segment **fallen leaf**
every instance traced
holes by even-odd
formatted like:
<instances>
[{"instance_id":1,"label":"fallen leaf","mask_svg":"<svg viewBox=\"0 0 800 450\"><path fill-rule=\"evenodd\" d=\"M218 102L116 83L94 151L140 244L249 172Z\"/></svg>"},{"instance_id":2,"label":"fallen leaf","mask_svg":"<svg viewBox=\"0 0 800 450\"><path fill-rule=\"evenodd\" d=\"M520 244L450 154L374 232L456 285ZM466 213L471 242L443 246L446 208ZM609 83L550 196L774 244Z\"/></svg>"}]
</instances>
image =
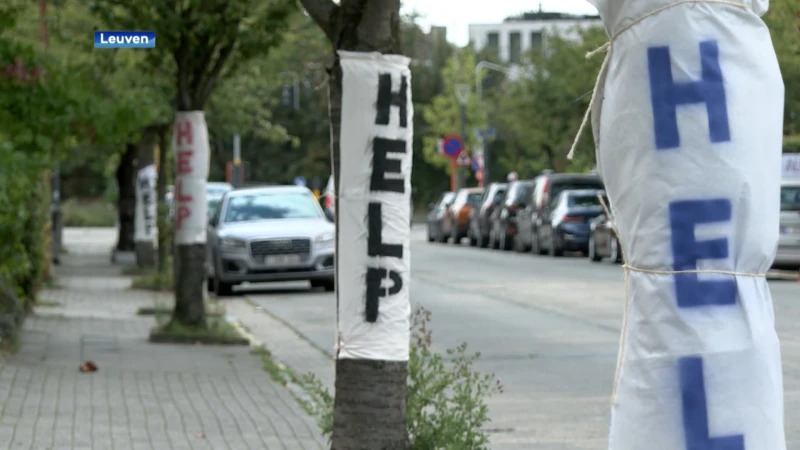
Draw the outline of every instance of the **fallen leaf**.
<instances>
[{"instance_id":1,"label":"fallen leaf","mask_svg":"<svg viewBox=\"0 0 800 450\"><path fill-rule=\"evenodd\" d=\"M205 433L199 433L195 436L199 439L205 439L206 437Z\"/></svg>"},{"instance_id":2,"label":"fallen leaf","mask_svg":"<svg viewBox=\"0 0 800 450\"><path fill-rule=\"evenodd\" d=\"M94 362L90 361L86 361L83 365L80 366L79 370L84 373L93 372L99 371L97 366Z\"/></svg>"}]
</instances>

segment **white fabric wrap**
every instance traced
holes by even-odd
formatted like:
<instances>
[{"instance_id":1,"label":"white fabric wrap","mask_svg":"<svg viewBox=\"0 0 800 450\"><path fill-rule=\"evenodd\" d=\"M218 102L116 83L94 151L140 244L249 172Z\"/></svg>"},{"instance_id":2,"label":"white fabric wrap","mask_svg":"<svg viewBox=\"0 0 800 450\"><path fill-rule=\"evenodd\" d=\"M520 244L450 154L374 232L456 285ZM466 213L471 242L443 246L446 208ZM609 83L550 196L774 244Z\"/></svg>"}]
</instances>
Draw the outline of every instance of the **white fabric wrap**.
<instances>
[{"instance_id":1,"label":"white fabric wrap","mask_svg":"<svg viewBox=\"0 0 800 450\"><path fill-rule=\"evenodd\" d=\"M781 360L769 287L764 277L743 274L765 274L774 258L778 241L784 87L769 33L759 16L767 10L768 0L742 1L743 7L716 2L683 3L635 21L677 0L595 0L612 41L606 72L601 74L592 115L599 172L605 183L629 270L627 322L620 345L621 369L610 429L609 450L785 450ZM737 272L742 275L714 273L671 274L677 270L696 270ZM684 282L694 276L699 282ZM711 287L707 280L720 282Z\"/></svg>"},{"instance_id":2,"label":"white fabric wrap","mask_svg":"<svg viewBox=\"0 0 800 450\"><path fill-rule=\"evenodd\" d=\"M339 197L337 223L338 233L336 275L338 306L338 358L398 361L407 361L409 356L410 227L409 223L412 157L413 119L409 59L403 56L339 51L342 70L342 107L340 153ZM368 241L370 236L368 211L370 204L380 204L381 242L393 246L402 245L402 257L388 256L369 256ZM379 139L395 141L386 158L390 165L399 166L399 170L377 175L379 179L395 180L396 191L376 190L373 185L373 170L380 162L375 149ZM388 295L379 296L376 321L367 320L368 269L385 269L387 273L380 286ZM378 123L379 97L379 78L391 76L391 105L383 109L388 115L388 123ZM402 285L397 293L392 290L398 287L388 274L399 276ZM405 127L401 123L402 108L397 105L405 101ZM401 91L405 77L405 93ZM383 92L389 94L388 85Z\"/></svg>"},{"instance_id":3,"label":"white fabric wrap","mask_svg":"<svg viewBox=\"0 0 800 450\"><path fill-rule=\"evenodd\" d=\"M156 214L157 203L156 194L157 172L154 165L149 165L138 171L135 192L135 196L136 202L135 207L134 240L137 242L156 242L158 231L156 221L157 217Z\"/></svg>"},{"instance_id":4,"label":"white fabric wrap","mask_svg":"<svg viewBox=\"0 0 800 450\"><path fill-rule=\"evenodd\" d=\"M175 179L174 207L175 227L175 244L191 244L206 243L207 234L207 216L206 185L209 173L209 146L206 122L202 111L177 112L173 133L173 146L175 150L174 170L176 174Z\"/></svg>"}]
</instances>

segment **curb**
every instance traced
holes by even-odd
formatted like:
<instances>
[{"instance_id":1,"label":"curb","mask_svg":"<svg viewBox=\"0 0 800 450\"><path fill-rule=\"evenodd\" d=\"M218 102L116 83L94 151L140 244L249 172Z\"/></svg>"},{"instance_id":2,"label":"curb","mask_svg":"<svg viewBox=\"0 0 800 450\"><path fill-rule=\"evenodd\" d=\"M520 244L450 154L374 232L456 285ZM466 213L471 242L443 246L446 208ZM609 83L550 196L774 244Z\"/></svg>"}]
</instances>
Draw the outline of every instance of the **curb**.
<instances>
[{"instance_id":1,"label":"curb","mask_svg":"<svg viewBox=\"0 0 800 450\"><path fill-rule=\"evenodd\" d=\"M282 380L282 385L289 390L298 402L306 411L312 419L316 419L308 408L315 408L319 407L310 396L302 385L293 381L293 375L289 367L281 362L266 346L263 342L259 340L251 333L247 329L237 317L228 315L227 318L228 322L241 334L243 338L249 341L251 348L264 350L268 353L268 357L275 365L279 371L279 374ZM251 301L247 298L248 305Z\"/></svg>"}]
</instances>

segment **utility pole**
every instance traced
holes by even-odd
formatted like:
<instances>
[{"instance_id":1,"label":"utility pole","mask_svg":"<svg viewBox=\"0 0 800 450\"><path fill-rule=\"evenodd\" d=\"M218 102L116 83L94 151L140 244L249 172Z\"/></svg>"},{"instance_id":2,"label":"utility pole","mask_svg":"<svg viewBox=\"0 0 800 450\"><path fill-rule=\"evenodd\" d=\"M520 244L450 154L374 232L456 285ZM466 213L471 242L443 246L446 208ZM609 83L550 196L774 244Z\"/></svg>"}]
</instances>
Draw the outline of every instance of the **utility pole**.
<instances>
[{"instance_id":1,"label":"utility pole","mask_svg":"<svg viewBox=\"0 0 800 450\"><path fill-rule=\"evenodd\" d=\"M236 188L240 187L243 183L243 169L241 159L240 135L236 134L233 138L233 162L231 170L231 184Z\"/></svg>"},{"instance_id":2,"label":"utility pole","mask_svg":"<svg viewBox=\"0 0 800 450\"><path fill-rule=\"evenodd\" d=\"M476 87L476 92L479 104L482 102L483 89L482 80L480 76L481 69L484 69L496 71L508 75L510 74L510 70L503 66L487 61L481 61L475 65L474 71ZM483 176L484 182L487 186L490 181L488 146L486 144L487 139L491 139L491 133L484 133L480 139L481 151L483 162Z\"/></svg>"},{"instance_id":3,"label":"utility pole","mask_svg":"<svg viewBox=\"0 0 800 450\"><path fill-rule=\"evenodd\" d=\"M467 140L466 129L466 107L471 91L470 85L466 84L460 84L455 86L455 94L459 104L459 114L461 139L464 144L464 151L469 150L466 144ZM457 190L465 187L465 179L464 168L456 166L456 184L455 189Z\"/></svg>"}]
</instances>

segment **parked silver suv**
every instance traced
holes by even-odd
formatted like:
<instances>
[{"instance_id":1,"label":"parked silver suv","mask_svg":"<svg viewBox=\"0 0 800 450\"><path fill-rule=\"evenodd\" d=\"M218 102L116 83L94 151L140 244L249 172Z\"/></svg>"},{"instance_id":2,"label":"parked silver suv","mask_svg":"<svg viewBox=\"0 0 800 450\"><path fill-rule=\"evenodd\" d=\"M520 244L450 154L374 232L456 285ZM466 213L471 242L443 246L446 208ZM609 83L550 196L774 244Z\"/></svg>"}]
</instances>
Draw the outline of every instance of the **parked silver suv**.
<instances>
[{"instance_id":1,"label":"parked silver suv","mask_svg":"<svg viewBox=\"0 0 800 450\"><path fill-rule=\"evenodd\" d=\"M334 225L327 219L311 191L302 186L271 186L267 187L240 189L226 192L209 221L206 266L208 277L208 288L219 296L231 294L233 286L245 282L255 282L309 280L312 287L322 287L329 291L334 290L334 258L335 242Z\"/></svg>"}]
</instances>

